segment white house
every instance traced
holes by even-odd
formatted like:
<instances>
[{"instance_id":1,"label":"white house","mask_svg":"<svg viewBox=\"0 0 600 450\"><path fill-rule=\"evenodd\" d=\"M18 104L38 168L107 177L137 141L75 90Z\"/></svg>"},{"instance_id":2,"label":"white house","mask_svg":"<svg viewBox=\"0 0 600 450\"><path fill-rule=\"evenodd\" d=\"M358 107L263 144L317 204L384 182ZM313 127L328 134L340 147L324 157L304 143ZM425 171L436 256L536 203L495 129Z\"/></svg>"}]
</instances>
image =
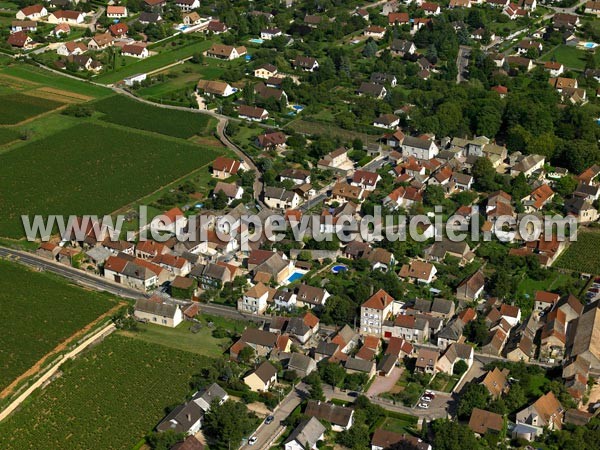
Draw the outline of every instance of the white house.
<instances>
[{"instance_id":1,"label":"white house","mask_svg":"<svg viewBox=\"0 0 600 450\"><path fill-rule=\"evenodd\" d=\"M140 73L142 74L136 74L131 76L124 79L125 84L128 86L132 86L136 83L140 83L145 80L146 80L148 74L144 73Z\"/></svg>"},{"instance_id":2,"label":"white house","mask_svg":"<svg viewBox=\"0 0 600 450\"><path fill-rule=\"evenodd\" d=\"M106 11L106 16L109 18L118 19L127 17L128 14L127 9L125 6L108 5Z\"/></svg>"},{"instance_id":3,"label":"white house","mask_svg":"<svg viewBox=\"0 0 600 450\"><path fill-rule=\"evenodd\" d=\"M183 320L183 314L180 307L176 304L166 303L154 298L149 299L143 298L136 301L134 313L135 317L142 320L146 320L150 323L153 323L173 328L178 326Z\"/></svg>"},{"instance_id":4,"label":"white house","mask_svg":"<svg viewBox=\"0 0 600 450\"><path fill-rule=\"evenodd\" d=\"M282 32L280 29L276 28L269 28L261 30L260 35L261 39L266 40L272 40L273 38L282 36Z\"/></svg>"},{"instance_id":5,"label":"white house","mask_svg":"<svg viewBox=\"0 0 600 450\"><path fill-rule=\"evenodd\" d=\"M301 198L296 192L287 190L283 188L272 187L270 186L265 188L264 193L264 202L269 208L282 210L291 209L295 209L300 204Z\"/></svg>"},{"instance_id":6,"label":"white house","mask_svg":"<svg viewBox=\"0 0 600 450\"><path fill-rule=\"evenodd\" d=\"M44 6L37 4L39 5L34 5L28 6L20 10L16 14L16 18L19 20L38 20L49 15L47 10Z\"/></svg>"},{"instance_id":7,"label":"white house","mask_svg":"<svg viewBox=\"0 0 600 450\"><path fill-rule=\"evenodd\" d=\"M406 135L402 143L402 152L404 157L413 157L424 160L429 160L435 157L439 153L439 149L433 140L412 137Z\"/></svg>"},{"instance_id":8,"label":"white house","mask_svg":"<svg viewBox=\"0 0 600 450\"><path fill-rule=\"evenodd\" d=\"M317 442L323 440L326 429L317 418L311 416L311 418L300 423L292 432L284 442L284 450L317 450Z\"/></svg>"},{"instance_id":9,"label":"white house","mask_svg":"<svg viewBox=\"0 0 600 450\"><path fill-rule=\"evenodd\" d=\"M263 314L267 308L267 301L269 297L269 289L262 283L260 282L252 287L244 293L243 297L238 302L238 310L244 312L255 314Z\"/></svg>"},{"instance_id":10,"label":"white house","mask_svg":"<svg viewBox=\"0 0 600 450\"><path fill-rule=\"evenodd\" d=\"M257 369L245 377L244 378L244 383L249 386L251 391L258 392L266 392L277 382L277 370L272 364L265 360Z\"/></svg>"},{"instance_id":11,"label":"white house","mask_svg":"<svg viewBox=\"0 0 600 450\"><path fill-rule=\"evenodd\" d=\"M175 5L180 8L183 12L189 12L194 10L200 7L200 1L198 0L176 0Z\"/></svg>"},{"instance_id":12,"label":"white house","mask_svg":"<svg viewBox=\"0 0 600 450\"><path fill-rule=\"evenodd\" d=\"M55 11L49 15L47 21L52 24L64 23L68 23L73 25L82 24L85 19L85 14L84 12L65 10L59 10Z\"/></svg>"},{"instance_id":13,"label":"white house","mask_svg":"<svg viewBox=\"0 0 600 450\"><path fill-rule=\"evenodd\" d=\"M143 59L149 56L149 52L145 45L140 43L135 43L131 44L127 44L122 47L122 56L128 56L136 58Z\"/></svg>"}]
</instances>

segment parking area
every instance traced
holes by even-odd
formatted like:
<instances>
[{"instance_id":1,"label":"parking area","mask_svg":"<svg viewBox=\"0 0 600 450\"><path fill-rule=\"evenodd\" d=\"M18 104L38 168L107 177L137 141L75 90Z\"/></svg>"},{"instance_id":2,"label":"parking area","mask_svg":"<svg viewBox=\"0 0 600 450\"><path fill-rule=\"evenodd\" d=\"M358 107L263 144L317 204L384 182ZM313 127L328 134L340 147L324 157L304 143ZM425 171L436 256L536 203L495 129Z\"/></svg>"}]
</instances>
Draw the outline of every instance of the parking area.
<instances>
[{"instance_id":1,"label":"parking area","mask_svg":"<svg viewBox=\"0 0 600 450\"><path fill-rule=\"evenodd\" d=\"M394 367L391 373L387 377L378 375L374 382L372 383L367 392L367 396L371 397L375 396L391 391L396 384L402 374L404 367Z\"/></svg>"}]
</instances>

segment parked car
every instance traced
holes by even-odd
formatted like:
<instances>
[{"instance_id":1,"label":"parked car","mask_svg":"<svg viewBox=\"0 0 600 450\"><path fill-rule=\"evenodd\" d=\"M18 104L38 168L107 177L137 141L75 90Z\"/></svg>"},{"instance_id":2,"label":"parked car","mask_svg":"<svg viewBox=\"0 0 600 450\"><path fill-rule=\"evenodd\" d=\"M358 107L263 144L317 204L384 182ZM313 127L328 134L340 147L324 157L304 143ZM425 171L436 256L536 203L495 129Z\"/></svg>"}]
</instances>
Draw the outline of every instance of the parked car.
<instances>
[{"instance_id":1,"label":"parked car","mask_svg":"<svg viewBox=\"0 0 600 450\"><path fill-rule=\"evenodd\" d=\"M429 408L429 404L427 403L423 403L423 402L418 404L418 407L423 409L427 409Z\"/></svg>"},{"instance_id":2,"label":"parked car","mask_svg":"<svg viewBox=\"0 0 600 450\"><path fill-rule=\"evenodd\" d=\"M427 403L431 402L432 400L432 398L428 396L425 395L421 397L421 401Z\"/></svg>"},{"instance_id":3,"label":"parked car","mask_svg":"<svg viewBox=\"0 0 600 450\"><path fill-rule=\"evenodd\" d=\"M274 418L274 416L270 415L268 416L267 416L265 420L265 424L267 424L267 425L273 422Z\"/></svg>"},{"instance_id":4,"label":"parked car","mask_svg":"<svg viewBox=\"0 0 600 450\"><path fill-rule=\"evenodd\" d=\"M430 398L435 398L435 394L434 392L430 390L427 390L423 393L426 395L432 397Z\"/></svg>"},{"instance_id":5,"label":"parked car","mask_svg":"<svg viewBox=\"0 0 600 450\"><path fill-rule=\"evenodd\" d=\"M252 436L248 441L248 445L253 445L257 442L257 438L256 436Z\"/></svg>"},{"instance_id":6,"label":"parked car","mask_svg":"<svg viewBox=\"0 0 600 450\"><path fill-rule=\"evenodd\" d=\"M359 395L359 393L354 391L350 391L352 392L348 392L347 395L351 397L358 397Z\"/></svg>"}]
</instances>

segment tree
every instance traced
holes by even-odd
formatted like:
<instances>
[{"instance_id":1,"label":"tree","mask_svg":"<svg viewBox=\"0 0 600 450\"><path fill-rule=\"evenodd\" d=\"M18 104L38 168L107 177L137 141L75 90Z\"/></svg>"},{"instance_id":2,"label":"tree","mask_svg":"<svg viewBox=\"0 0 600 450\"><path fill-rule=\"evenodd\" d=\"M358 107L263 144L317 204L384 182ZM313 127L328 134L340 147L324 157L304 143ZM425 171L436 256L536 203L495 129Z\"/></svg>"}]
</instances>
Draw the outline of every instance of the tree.
<instances>
[{"instance_id":1,"label":"tree","mask_svg":"<svg viewBox=\"0 0 600 450\"><path fill-rule=\"evenodd\" d=\"M429 184L424 193L423 200L425 205L430 206L440 205L444 202L445 198L444 190L441 186L437 185Z\"/></svg>"},{"instance_id":2,"label":"tree","mask_svg":"<svg viewBox=\"0 0 600 450\"><path fill-rule=\"evenodd\" d=\"M329 362L319 367L319 373L323 381L333 386L340 386L344 379L346 375L344 368L340 364L334 363L329 363Z\"/></svg>"},{"instance_id":3,"label":"tree","mask_svg":"<svg viewBox=\"0 0 600 450\"><path fill-rule=\"evenodd\" d=\"M202 64L204 61L204 56L203 54L199 52L195 52L192 57L191 60L192 63L197 64Z\"/></svg>"},{"instance_id":4,"label":"tree","mask_svg":"<svg viewBox=\"0 0 600 450\"><path fill-rule=\"evenodd\" d=\"M183 441L187 435L184 433L177 433L171 430L163 432L153 432L146 436L146 442L152 449L157 450L169 450L176 444Z\"/></svg>"},{"instance_id":5,"label":"tree","mask_svg":"<svg viewBox=\"0 0 600 450\"><path fill-rule=\"evenodd\" d=\"M337 438L337 442L347 448L354 450L362 450L369 447L370 438L369 437L369 428L364 424L356 423L353 427L338 434Z\"/></svg>"},{"instance_id":6,"label":"tree","mask_svg":"<svg viewBox=\"0 0 600 450\"><path fill-rule=\"evenodd\" d=\"M566 175L557 180L554 186L554 190L561 196L565 197L573 193L577 186L577 181L574 177L570 175Z\"/></svg>"},{"instance_id":7,"label":"tree","mask_svg":"<svg viewBox=\"0 0 600 450\"><path fill-rule=\"evenodd\" d=\"M378 48L377 44L372 40L368 41L370 42L367 42L363 50L363 54L366 58L370 58L374 57L377 52Z\"/></svg>"},{"instance_id":8,"label":"tree","mask_svg":"<svg viewBox=\"0 0 600 450\"><path fill-rule=\"evenodd\" d=\"M247 364L251 362L254 358L255 357L255 353L253 348L249 346L246 346L239 352L238 356L238 360L242 362Z\"/></svg>"},{"instance_id":9,"label":"tree","mask_svg":"<svg viewBox=\"0 0 600 450\"><path fill-rule=\"evenodd\" d=\"M487 340L489 331L486 323L484 318L479 317L475 320L471 321L466 324L464 329L464 333L468 341L476 344L480 346L484 344Z\"/></svg>"},{"instance_id":10,"label":"tree","mask_svg":"<svg viewBox=\"0 0 600 450\"><path fill-rule=\"evenodd\" d=\"M466 372L468 370L468 366L466 362L465 361L461 359L455 363L453 370L454 375L458 375L459 376Z\"/></svg>"},{"instance_id":11,"label":"tree","mask_svg":"<svg viewBox=\"0 0 600 450\"><path fill-rule=\"evenodd\" d=\"M470 418L473 408L485 409L487 406L490 399L490 395L487 389L484 385L477 383L470 383L467 387L464 393L459 400L457 412L458 417L462 419L466 419Z\"/></svg>"},{"instance_id":12,"label":"tree","mask_svg":"<svg viewBox=\"0 0 600 450\"><path fill-rule=\"evenodd\" d=\"M221 210L226 208L228 204L228 198L224 191L221 190L214 195L213 207L217 210Z\"/></svg>"},{"instance_id":13,"label":"tree","mask_svg":"<svg viewBox=\"0 0 600 450\"><path fill-rule=\"evenodd\" d=\"M458 422L445 419L440 419L432 421L430 428L434 437L432 442L433 446L436 450L465 450L463 449L476 450L481 448L481 447L474 434L467 426L459 424Z\"/></svg>"},{"instance_id":14,"label":"tree","mask_svg":"<svg viewBox=\"0 0 600 450\"><path fill-rule=\"evenodd\" d=\"M497 183L495 181L496 171L488 158L484 157L479 157L475 162L472 169L472 174L475 181L475 189L488 192L494 191L497 187Z\"/></svg>"},{"instance_id":15,"label":"tree","mask_svg":"<svg viewBox=\"0 0 600 450\"><path fill-rule=\"evenodd\" d=\"M318 372L313 372L305 378L303 381L309 385L309 398L315 400L322 400L325 398L323 392L322 383Z\"/></svg>"},{"instance_id":16,"label":"tree","mask_svg":"<svg viewBox=\"0 0 600 450\"><path fill-rule=\"evenodd\" d=\"M221 405L213 404L205 417L203 425L204 432L214 440L214 447L212 443L210 448L222 449L237 448L243 437L249 434L254 430L257 421L254 413L250 413L246 405L238 401L228 400Z\"/></svg>"}]
</instances>

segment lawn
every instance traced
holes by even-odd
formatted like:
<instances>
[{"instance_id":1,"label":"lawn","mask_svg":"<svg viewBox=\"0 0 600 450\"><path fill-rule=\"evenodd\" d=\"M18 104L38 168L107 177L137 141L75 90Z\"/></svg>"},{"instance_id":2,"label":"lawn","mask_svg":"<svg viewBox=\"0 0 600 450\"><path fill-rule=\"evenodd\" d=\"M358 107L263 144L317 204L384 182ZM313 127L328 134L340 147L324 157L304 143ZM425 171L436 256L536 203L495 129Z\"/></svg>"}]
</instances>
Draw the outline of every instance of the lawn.
<instances>
[{"instance_id":1,"label":"lawn","mask_svg":"<svg viewBox=\"0 0 600 450\"><path fill-rule=\"evenodd\" d=\"M600 247L600 232L596 231L586 231L580 230L577 236L577 241L569 243L571 244L554 265L556 267L571 270L582 273L588 273L596 275L600 273L600 256L597 251Z\"/></svg>"},{"instance_id":2,"label":"lawn","mask_svg":"<svg viewBox=\"0 0 600 450\"><path fill-rule=\"evenodd\" d=\"M567 274L563 274L555 271L548 270L546 279L540 280L534 280L528 277L524 278L519 284L517 290L517 294L520 296L524 296L528 298L532 298L535 296L535 292L541 290L552 291L562 287L570 285L573 281L571 276Z\"/></svg>"},{"instance_id":3,"label":"lawn","mask_svg":"<svg viewBox=\"0 0 600 450\"><path fill-rule=\"evenodd\" d=\"M174 181L201 168L207 168L218 154L216 150L191 144L180 140L87 121L81 121L80 125L60 131L46 138L31 142L0 154L0 191L7 194L0 196L0 208L4 213L0 221L0 235L16 238L22 237L24 233L20 215L77 214L108 214L170 184Z\"/></svg>"},{"instance_id":4,"label":"lawn","mask_svg":"<svg viewBox=\"0 0 600 450\"><path fill-rule=\"evenodd\" d=\"M560 45L544 55L541 59L544 61L548 61L555 60L561 63L566 67L578 70L582 70L585 69L586 63L586 58L588 51L562 44ZM600 52L596 52L594 58L597 63L600 59Z\"/></svg>"},{"instance_id":5,"label":"lawn","mask_svg":"<svg viewBox=\"0 0 600 450\"><path fill-rule=\"evenodd\" d=\"M16 449L114 449L130 450L165 416L165 408L181 403L188 393L190 379L211 361L198 355L144 342L117 334L109 337L104 342L65 366L63 375L31 399L16 413L0 424L0 448L5 450Z\"/></svg>"},{"instance_id":6,"label":"lawn","mask_svg":"<svg viewBox=\"0 0 600 450\"><path fill-rule=\"evenodd\" d=\"M156 107L122 96L112 96L96 102L92 105L94 109L105 114L102 118L104 121L138 129L155 132L185 139L190 138L195 135L202 135L207 134L214 129L215 120L208 115Z\"/></svg>"},{"instance_id":7,"label":"lawn","mask_svg":"<svg viewBox=\"0 0 600 450\"><path fill-rule=\"evenodd\" d=\"M116 301L105 295L84 290L69 284L55 276L30 270L21 265L0 259L0 311L0 328L6 332L0 333L0 391L17 378L60 343L116 305Z\"/></svg>"},{"instance_id":8,"label":"lawn","mask_svg":"<svg viewBox=\"0 0 600 450\"><path fill-rule=\"evenodd\" d=\"M146 73L155 71L170 64L182 61L191 57L196 53L201 53L209 49L212 45L212 41L206 40L197 40L197 41L180 47L176 49L160 48L153 48L152 51L158 51L158 54L128 65L119 68L114 71L102 74L95 78L95 81L105 84L111 84L120 81L129 76L140 73Z\"/></svg>"},{"instance_id":9,"label":"lawn","mask_svg":"<svg viewBox=\"0 0 600 450\"><path fill-rule=\"evenodd\" d=\"M451 376L441 372L438 372L431 382L429 386L432 390L451 393L454 388L458 382L461 376L453 375Z\"/></svg>"},{"instance_id":10,"label":"lawn","mask_svg":"<svg viewBox=\"0 0 600 450\"><path fill-rule=\"evenodd\" d=\"M394 414L394 417L386 417L381 427L385 430L401 434L410 434L416 428L417 422L417 418L413 416L401 414Z\"/></svg>"},{"instance_id":11,"label":"lawn","mask_svg":"<svg viewBox=\"0 0 600 450\"><path fill-rule=\"evenodd\" d=\"M0 125L12 125L17 124L25 120L53 110L64 104L56 101L19 93L0 95Z\"/></svg>"},{"instance_id":12,"label":"lawn","mask_svg":"<svg viewBox=\"0 0 600 450\"><path fill-rule=\"evenodd\" d=\"M129 333L129 336L149 343L162 345L168 347L201 355L212 357L218 357L224 353L232 344L232 338L215 338L212 334L217 327L221 327L232 332L232 337L236 330L241 331L242 327L247 324L230 321L223 319L217 322L213 322L213 326L208 326L209 320L203 317L201 321L203 327L196 333L190 332L191 323L186 321L182 323L176 328L169 328L154 324L141 324L139 332Z\"/></svg>"}]
</instances>

